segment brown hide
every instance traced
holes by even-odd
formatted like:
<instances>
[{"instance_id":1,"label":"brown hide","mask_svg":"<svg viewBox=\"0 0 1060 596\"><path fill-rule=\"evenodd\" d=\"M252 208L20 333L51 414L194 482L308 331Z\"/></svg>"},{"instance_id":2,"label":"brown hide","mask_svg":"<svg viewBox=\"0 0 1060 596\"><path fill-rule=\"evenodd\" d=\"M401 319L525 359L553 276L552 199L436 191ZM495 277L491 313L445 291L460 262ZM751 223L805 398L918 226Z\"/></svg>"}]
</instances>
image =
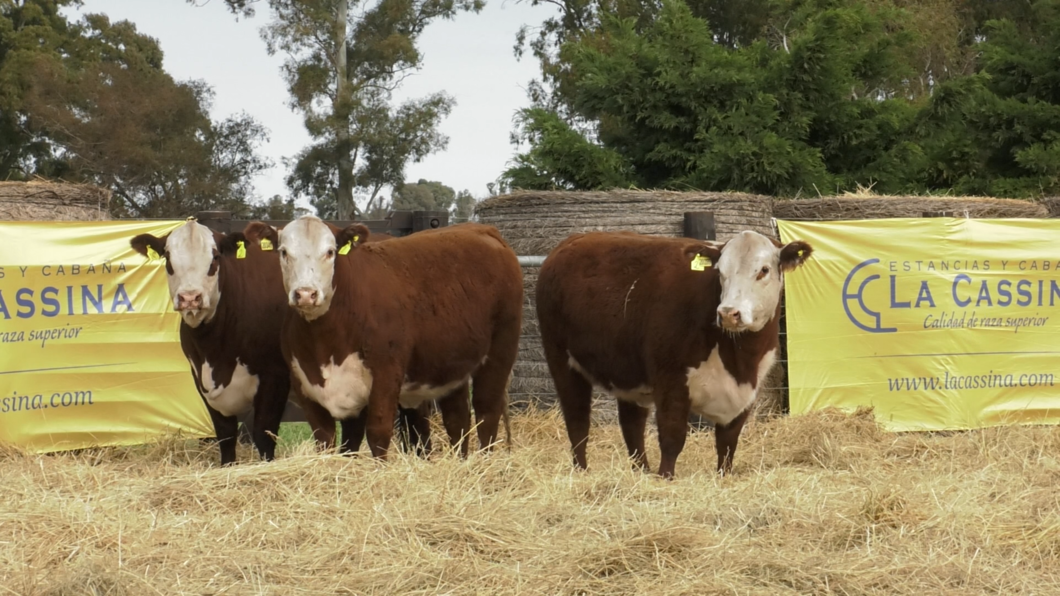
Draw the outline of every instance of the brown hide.
<instances>
[{"instance_id":1,"label":"brown hide","mask_svg":"<svg viewBox=\"0 0 1060 596\"><path fill-rule=\"evenodd\" d=\"M646 398L655 404L661 454L659 474L672 477L676 460L685 443L690 407L688 371L706 361L716 346L725 370L739 383L758 384L759 364L765 354L778 346L779 310L760 331L728 334L715 325L722 287L716 267L694 272L689 264L698 252L718 263L718 244L688 239L652 237L626 232L577 234L566 239L552 251L541 268L537 284L537 309L544 352L562 407L577 466L585 468L593 381L604 390L621 393L647 387L653 390ZM639 467L647 468L644 435L649 410L632 401L619 400L619 418L629 453ZM715 427L719 470L729 472L738 437L750 409ZM580 370L572 369L572 358Z\"/></svg>"},{"instance_id":2,"label":"brown hide","mask_svg":"<svg viewBox=\"0 0 1060 596\"><path fill-rule=\"evenodd\" d=\"M426 402L415 409L399 408L398 425L401 441L408 450L425 457L431 450L430 427L431 404ZM314 437L321 449L331 449L335 443L335 420L326 409L302 395L297 383L292 380L292 395L303 411L312 429ZM340 451L344 453L358 452L364 434L363 426L347 425L344 429ZM363 242L376 243L396 238L388 233L373 233ZM285 309L285 316L298 317L297 313L290 309ZM274 238L274 245L278 246L278 239Z\"/></svg>"},{"instance_id":3,"label":"brown hide","mask_svg":"<svg viewBox=\"0 0 1060 596\"><path fill-rule=\"evenodd\" d=\"M344 362L350 354L357 353L373 376L367 405L358 415L343 421L343 434L365 432L372 454L386 457L402 385L440 387L469 378L474 385L474 400L480 445L489 448L496 440L499 418L506 413L506 385L517 353L522 313L522 273L515 254L494 228L478 224L462 224L423 232L381 243L359 243L346 255L335 256L334 295L328 312L310 322L295 313L286 317L282 345L289 366L296 357L311 384L324 386L321 364ZM470 425L467 382L437 401L449 438L466 455ZM333 228L335 235L351 233Z\"/></svg>"}]
</instances>

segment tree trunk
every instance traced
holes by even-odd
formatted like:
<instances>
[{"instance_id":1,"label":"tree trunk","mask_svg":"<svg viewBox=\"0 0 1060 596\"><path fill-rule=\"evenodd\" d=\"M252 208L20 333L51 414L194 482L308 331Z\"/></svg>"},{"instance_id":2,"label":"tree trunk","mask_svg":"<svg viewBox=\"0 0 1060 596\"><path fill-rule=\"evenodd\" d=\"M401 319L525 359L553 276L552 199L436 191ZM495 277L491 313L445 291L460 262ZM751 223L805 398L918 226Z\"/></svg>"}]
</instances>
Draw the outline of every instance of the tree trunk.
<instances>
[{"instance_id":1,"label":"tree trunk","mask_svg":"<svg viewBox=\"0 0 1060 596\"><path fill-rule=\"evenodd\" d=\"M350 142L349 88L346 49L346 40L348 0L338 0L334 37L335 44L336 92L333 110L337 130L336 135L338 154L338 162L337 215L338 219L355 219L356 209L353 197L353 171L352 148Z\"/></svg>"}]
</instances>

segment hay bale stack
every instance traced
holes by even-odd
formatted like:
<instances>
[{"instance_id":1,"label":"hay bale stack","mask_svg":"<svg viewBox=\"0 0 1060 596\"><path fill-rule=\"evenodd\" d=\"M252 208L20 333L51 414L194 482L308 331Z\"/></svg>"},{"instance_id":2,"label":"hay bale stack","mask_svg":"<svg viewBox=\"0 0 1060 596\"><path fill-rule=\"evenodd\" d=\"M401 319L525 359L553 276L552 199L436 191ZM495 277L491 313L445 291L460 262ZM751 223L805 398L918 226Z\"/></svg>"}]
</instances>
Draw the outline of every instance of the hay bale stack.
<instances>
[{"instance_id":1,"label":"hay bale stack","mask_svg":"<svg viewBox=\"0 0 1060 596\"><path fill-rule=\"evenodd\" d=\"M485 200L476 207L479 222L497 227L520 256L545 256L570 234L592 231L631 231L658 236L679 237L683 235L684 213L701 211L714 212L717 240L724 241L746 229L776 237L771 222L771 198L763 196L737 193L614 190L587 192L545 191L521 191ZM514 369L509 395L513 404L535 403L554 406L555 391L544 357L537 320L535 295L538 267L523 267L524 281L524 302L523 325L519 356ZM780 402L771 403L781 395L780 384L784 376L780 364L770 376L760 403L766 404L762 411L780 410ZM614 401L597 394L601 408L594 408L597 420L615 417Z\"/></svg>"},{"instance_id":2,"label":"hay bale stack","mask_svg":"<svg viewBox=\"0 0 1060 596\"><path fill-rule=\"evenodd\" d=\"M7 221L96 221L109 219L108 209L111 191L91 185L35 181L31 182L0 182L0 220Z\"/></svg>"},{"instance_id":3,"label":"hay bale stack","mask_svg":"<svg viewBox=\"0 0 1060 596\"><path fill-rule=\"evenodd\" d=\"M773 206L773 216L778 219L797 220L849 220L923 217L925 213L952 213L954 217L963 217L979 219L996 218L1049 218L1049 211L1044 204L1024 200L977 197L959 197L851 195L838 197L825 197L814 199L776 200Z\"/></svg>"},{"instance_id":4,"label":"hay bale stack","mask_svg":"<svg viewBox=\"0 0 1060 596\"><path fill-rule=\"evenodd\" d=\"M567 236L578 232L632 230L643 234L678 237L683 234L683 213L697 211L710 211L714 213L718 240L724 241L737 232L749 229L771 235L771 198L757 195L733 193L614 190L585 192L551 191L521 191L485 200L475 208L480 222L496 226L519 255L546 255Z\"/></svg>"},{"instance_id":5,"label":"hay bale stack","mask_svg":"<svg viewBox=\"0 0 1060 596\"><path fill-rule=\"evenodd\" d=\"M1049 213L1048 218L1055 218L1060 217L1060 197L1047 197L1042 200L1042 203Z\"/></svg>"}]
</instances>

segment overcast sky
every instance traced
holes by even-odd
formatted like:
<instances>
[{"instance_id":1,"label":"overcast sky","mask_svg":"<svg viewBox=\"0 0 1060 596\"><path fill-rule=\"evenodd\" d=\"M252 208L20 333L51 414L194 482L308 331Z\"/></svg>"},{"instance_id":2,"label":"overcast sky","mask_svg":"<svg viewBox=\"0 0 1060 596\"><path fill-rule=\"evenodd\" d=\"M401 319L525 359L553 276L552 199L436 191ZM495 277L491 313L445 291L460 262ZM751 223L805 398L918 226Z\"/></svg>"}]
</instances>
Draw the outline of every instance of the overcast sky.
<instances>
[{"instance_id":1,"label":"overcast sky","mask_svg":"<svg viewBox=\"0 0 1060 596\"><path fill-rule=\"evenodd\" d=\"M444 90L456 99L456 106L439 128L449 139L448 148L406 168L406 180L438 180L458 191L466 189L481 198L515 153L509 142L515 112L529 103L526 86L538 73L536 60L528 56L517 62L512 51L518 29L525 23L535 27L555 11L551 8L506 0L489 0L480 14L462 14L452 21L438 21L428 26L418 44L424 57L423 68L405 82L395 99L399 101ZM130 20L139 31L156 39L164 52L164 67L177 80L200 79L211 85L216 94L211 115L218 120L246 110L269 130L270 139L260 150L275 162L275 166L255 179L257 194L264 199L276 194L287 196L282 158L294 155L310 141L299 116L287 106L288 95L280 73L283 56L269 56L259 32L272 16L265 0L258 2L255 18L235 20L220 0L198 0L198 7L181 0L86 0L78 13L105 13L113 20Z\"/></svg>"}]
</instances>

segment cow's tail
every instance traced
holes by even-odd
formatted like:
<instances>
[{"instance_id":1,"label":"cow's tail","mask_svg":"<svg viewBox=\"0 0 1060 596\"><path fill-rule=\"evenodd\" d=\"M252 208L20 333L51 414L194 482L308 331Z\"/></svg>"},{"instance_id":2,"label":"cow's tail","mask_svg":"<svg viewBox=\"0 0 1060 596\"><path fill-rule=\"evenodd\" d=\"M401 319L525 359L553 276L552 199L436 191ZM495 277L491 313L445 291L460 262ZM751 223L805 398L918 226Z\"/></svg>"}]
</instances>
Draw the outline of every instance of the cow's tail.
<instances>
[{"instance_id":1,"label":"cow's tail","mask_svg":"<svg viewBox=\"0 0 1060 596\"><path fill-rule=\"evenodd\" d=\"M504 392L504 406L502 413L506 436L506 446L509 452L511 452L513 442L510 423L510 404L509 391L514 372L514 370L509 373L508 383L506 385Z\"/></svg>"},{"instance_id":2,"label":"cow's tail","mask_svg":"<svg viewBox=\"0 0 1060 596\"><path fill-rule=\"evenodd\" d=\"M510 423L510 416L507 406L503 413L503 419L505 428L506 436L506 446L509 452L512 450L512 437Z\"/></svg>"}]
</instances>

